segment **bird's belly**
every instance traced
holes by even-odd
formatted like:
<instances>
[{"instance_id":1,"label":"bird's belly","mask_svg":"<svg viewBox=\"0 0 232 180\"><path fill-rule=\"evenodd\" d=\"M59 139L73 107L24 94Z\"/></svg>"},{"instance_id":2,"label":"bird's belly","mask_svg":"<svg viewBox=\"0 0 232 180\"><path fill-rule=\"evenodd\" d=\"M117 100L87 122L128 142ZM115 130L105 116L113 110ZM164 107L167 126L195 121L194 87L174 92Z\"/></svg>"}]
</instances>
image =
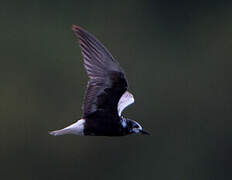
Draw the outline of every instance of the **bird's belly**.
<instances>
[{"instance_id":1,"label":"bird's belly","mask_svg":"<svg viewBox=\"0 0 232 180\"><path fill-rule=\"evenodd\" d=\"M84 131L84 135L97 136L121 136L123 135L121 131L121 126L120 128L119 123L111 123L105 122L107 123L101 122L100 124L99 120L97 123L93 122L86 123Z\"/></svg>"}]
</instances>

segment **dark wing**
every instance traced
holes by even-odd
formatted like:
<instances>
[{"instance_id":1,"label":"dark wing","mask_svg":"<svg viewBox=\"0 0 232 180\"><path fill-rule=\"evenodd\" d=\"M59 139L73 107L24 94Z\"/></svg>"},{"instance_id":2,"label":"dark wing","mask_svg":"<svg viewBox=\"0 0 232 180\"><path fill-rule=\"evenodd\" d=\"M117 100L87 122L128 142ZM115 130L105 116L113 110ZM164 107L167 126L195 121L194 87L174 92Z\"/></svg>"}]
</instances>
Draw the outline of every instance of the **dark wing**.
<instances>
[{"instance_id":1,"label":"dark wing","mask_svg":"<svg viewBox=\"0 0 232 180\"><path fill-rule=\"evenodd\" d=\"M112 56L102 44L92 35L85 30L80 27L73 25L73 30L78 39L79 44L81 48L81 52L84 58L84 65L88 75L89 79L86 91L82 108L83 114L83 118L84 118L96 112L101 112L111 114L117 116L118 114L117 106L120 98L124 93L127 89L127 82L124 74L119 64Z\"/></svg>"}]
</instances>

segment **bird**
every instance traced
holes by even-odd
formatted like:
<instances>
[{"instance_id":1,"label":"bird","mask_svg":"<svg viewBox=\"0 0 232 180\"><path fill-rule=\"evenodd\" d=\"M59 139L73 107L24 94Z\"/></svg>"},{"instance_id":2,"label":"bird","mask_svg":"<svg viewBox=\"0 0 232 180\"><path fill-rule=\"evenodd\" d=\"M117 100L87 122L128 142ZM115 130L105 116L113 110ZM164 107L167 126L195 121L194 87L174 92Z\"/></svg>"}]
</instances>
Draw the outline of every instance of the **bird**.
<instances>
[{"instance_id":1,"label":"bird","mask_svg":"<svg viewBox=\"0 0 232 180\"><path fill-rule=\"evenodd\" d=\"M72 25L72 29L78 41L84 61L84 66L88 76L88 81L82 106L82 117L74 123L62 129L49 132L50 135L56 136L70 134L84 136L123 136L133 134L137 134L150 135L147 131L143 130L142 126L137 122L131 119L122 116L122 111L128 106L134 103L134 97L128 90L128 83L124 72L119 64L101 42L85 29L76 25Z\"/></svg>"}]
</instances>

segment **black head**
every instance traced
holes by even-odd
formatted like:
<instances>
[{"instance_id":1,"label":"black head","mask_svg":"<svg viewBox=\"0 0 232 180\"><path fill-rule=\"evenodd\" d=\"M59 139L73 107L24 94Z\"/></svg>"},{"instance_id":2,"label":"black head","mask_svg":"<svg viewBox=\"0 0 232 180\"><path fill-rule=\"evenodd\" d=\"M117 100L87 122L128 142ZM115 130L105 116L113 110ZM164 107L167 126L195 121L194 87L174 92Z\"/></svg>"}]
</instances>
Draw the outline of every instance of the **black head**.
<instances>
[{"instance_id":1,"label":"black head","mask_svg":"<svg viewBox=\"0 0 232 180\"><path fill-rule=\"evenodd\" d=\"M126 129L128 134L136 133L137 135L137 133L145 135L150 135L149 133L143 130L140 124L133 120L125 118L123 118L123 120L121 122L123 128Z\"/></svg>"}]
</instances>

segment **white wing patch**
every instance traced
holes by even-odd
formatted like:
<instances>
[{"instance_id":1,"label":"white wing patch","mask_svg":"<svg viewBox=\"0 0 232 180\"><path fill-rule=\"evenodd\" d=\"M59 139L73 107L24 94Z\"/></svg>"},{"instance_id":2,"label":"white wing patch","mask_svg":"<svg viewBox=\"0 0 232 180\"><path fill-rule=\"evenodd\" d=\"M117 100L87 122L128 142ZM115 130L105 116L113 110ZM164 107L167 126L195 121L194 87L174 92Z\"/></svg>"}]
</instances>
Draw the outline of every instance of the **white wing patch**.
<instances>
[{"instance_id":1,"label":"white wing patch","mask_svg":"<svg viewBox=\"0 0 232 180\"><path fill-rule=\"evenodd\" d=\"M118 103L118 108L117 106L118 110L118 115L121 116L122 111L128 106L133 103L134 103L134 98L132 94L130 92L126 91L121 97Z\"/></svg>"}]
</instances>

